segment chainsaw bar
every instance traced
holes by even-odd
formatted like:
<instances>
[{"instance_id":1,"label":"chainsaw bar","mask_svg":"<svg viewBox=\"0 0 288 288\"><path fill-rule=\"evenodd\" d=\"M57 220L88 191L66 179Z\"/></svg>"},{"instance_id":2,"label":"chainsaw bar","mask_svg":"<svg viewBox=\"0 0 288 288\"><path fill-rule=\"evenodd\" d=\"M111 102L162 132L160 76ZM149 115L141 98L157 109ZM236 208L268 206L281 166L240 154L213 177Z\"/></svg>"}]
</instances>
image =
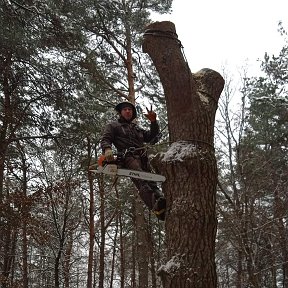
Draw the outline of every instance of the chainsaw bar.
<instances>
[{"instance_id":1,"label":"chainsaw bar","mask_svg":"<svg viewBox=\"0 0 288 288\"><path fill-rule=\"evenodd\" d=\"M101 173L109 175L115 175L119 176L135 178L149 181L162 182L166 180L165 176L157 174L141 171L126 169L118 168L116 164L108 164L103 167L99 166L97 170L88 170L95 173Z\"/></svg>"}]
</instances>

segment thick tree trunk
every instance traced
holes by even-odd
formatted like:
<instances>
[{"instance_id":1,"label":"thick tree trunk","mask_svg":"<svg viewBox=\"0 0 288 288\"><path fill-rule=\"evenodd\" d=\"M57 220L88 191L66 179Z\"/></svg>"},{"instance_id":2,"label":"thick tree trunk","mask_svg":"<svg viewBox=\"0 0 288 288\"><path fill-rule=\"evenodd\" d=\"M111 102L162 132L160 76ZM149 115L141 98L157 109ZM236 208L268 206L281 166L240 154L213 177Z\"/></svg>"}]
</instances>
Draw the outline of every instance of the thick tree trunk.
<instances>
[{"instance_id":1,"label":"thick tree trunk","mask_svg":"<svg viewBox=\"0 0 288 288\"><path fill-rule=\"evenodd\" d=\"M166 265L163 265L159 271L164 287L185 287L210 288L217 286L217 281L215 263L215 241L217 224L215 210L216 200L217 170L215 154L213 144L215 115L219 98L224 86L224 80L220 74L210 69L204 69L196 73L192 74L181 52L181 46L176 34L174 24L170 22L157 22L148 26L144 36L143 51L149 54L157 69L164 89L168 115L168 124L171 146L167 152L156 157L154 163L168 179L162 187L167 199L167 214L165 226L166 232L167 253L168 257Z\"/></svg>"}]
</instances>

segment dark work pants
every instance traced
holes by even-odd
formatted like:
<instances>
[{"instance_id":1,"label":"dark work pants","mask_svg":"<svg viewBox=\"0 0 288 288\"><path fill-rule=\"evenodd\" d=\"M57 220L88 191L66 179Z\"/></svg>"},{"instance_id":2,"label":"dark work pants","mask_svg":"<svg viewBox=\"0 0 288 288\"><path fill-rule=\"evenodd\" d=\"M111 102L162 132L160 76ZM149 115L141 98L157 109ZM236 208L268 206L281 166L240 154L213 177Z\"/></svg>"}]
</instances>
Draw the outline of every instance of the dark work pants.
<instances>
[{"instance_id":1,"label":"dark work pants","mask_svg":"<svg viewBox=\"0 0 288 288\"><path fill-rule=\"evenodd\" d=\"M154 206L156 200L159 196L160 192L157 186L156 182L143 180L134 178L131 178L131 179L137 188L139 192L139 194L141 198L150 210L152 210ZM124 168L140 171L147 171L147 167L145 170L145 163L142 161L140 156L136 155L130 156L127 155L124 160Z\"/></svg>"}]
</instances>

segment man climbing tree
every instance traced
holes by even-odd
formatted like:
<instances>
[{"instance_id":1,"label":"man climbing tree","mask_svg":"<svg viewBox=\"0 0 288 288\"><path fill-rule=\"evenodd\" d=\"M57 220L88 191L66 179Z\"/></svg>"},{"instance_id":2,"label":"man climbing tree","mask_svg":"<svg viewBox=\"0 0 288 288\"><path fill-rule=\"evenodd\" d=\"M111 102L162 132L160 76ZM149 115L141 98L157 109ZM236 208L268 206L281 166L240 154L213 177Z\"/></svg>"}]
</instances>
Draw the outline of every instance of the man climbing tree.
<instances>
[{"instance_id":1,"label":"man climbing tree","mask_svg":"<svg viewBox=\"0 0 288 288\"><path fill-rule=\"evenodd\" d=\"M105 128L101 141L101 147L107 161L114 161L114 157L112 149L112 143L116 148L118 157L120 157L121 165L126 168L141 171L149 171L147 151L143 143L154 142L159 132L159 126L156 119L156 113L152 109L147 111L145 115L150 122L150 130L142 130L133 120L137 117L137 113L135 107L132 103L126 101L118 104L115 108L119 115L119 119L118 120L108 124ZM165 220L165 211L166 201L155 182L132 178L132 180L139 191L140 196L149 209L153 211L156 216L161 220Z\"/></svg>"},{"instance_id":2,"label":"man climbing tree","mask_svg":"<svg viewBox=\"0 0 288 288\"><path fill-rule=\"evenodd\" d=\"M224 86L224 80L220 74L210 69L203 69L197 73L192 74L182 54L180 41L177 36L174 24L166 21L153 23L147 27L144 36L143 51L149 54L159 74L164 90L166 101L168 121L169 136L171 144L167 153L159 154L153 163L167 178L163 185L163 191L167 199L166 220L167 265L163 265L159 271L164 287L211 288L217 286L215 259L215 241L217 224L215 208L216 202L217 168L213 144L214 132L214 121L218 100Z\"/></svg>"}]
</instances>

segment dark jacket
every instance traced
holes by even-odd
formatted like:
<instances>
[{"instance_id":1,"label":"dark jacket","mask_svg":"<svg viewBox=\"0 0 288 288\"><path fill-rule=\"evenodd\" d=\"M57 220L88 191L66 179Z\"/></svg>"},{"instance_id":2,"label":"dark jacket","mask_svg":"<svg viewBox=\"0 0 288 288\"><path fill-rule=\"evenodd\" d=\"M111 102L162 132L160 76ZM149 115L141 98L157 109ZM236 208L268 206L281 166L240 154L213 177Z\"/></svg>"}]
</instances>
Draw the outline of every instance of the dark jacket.
<instances>
[{"instance_id":1,"label":"dark jacket","mask_svg":"<svg viewBox=\"0 0 288 288\"><path fill-rule=\"evenodd\" d=\"M112 148L112 144L115 146L118 152L123 152L127 149L131 147L138 148L143 147L144 143L148 143L156 137L159 132L159 126L157 122L151 122L150 126L150 130L145 130L141 128L136 124L132 122L127 122L124 118L119 118L118 120L106 125L100 144L103 151L104 152L106 148Z\"/></svg>"}]
</instances>

